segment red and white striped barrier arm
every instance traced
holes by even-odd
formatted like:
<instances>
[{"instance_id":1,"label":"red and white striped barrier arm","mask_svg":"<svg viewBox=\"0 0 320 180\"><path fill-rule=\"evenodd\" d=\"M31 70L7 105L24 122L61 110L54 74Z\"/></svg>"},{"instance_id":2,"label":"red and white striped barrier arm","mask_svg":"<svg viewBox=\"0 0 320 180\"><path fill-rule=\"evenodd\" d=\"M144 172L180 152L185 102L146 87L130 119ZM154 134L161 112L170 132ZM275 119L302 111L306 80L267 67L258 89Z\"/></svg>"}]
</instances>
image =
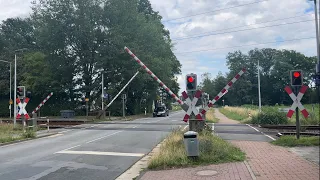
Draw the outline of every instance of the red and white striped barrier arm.
<instances>
[{"instance_id":1,"label":"red and white striped barrier arm","mask_svg":"<svg viewBox=\"0 0 320 180\"><path fill-rule=\"evenodd\" d=\"M136 60L136 61L150 76L151 74L151 77L159 83L161 87L163 87L174 99L181 105L185 104L169 89L154 73L153 75L153 72L145 66L145 64L137 57L126 47L123 48Z\"/></svg>"},{"instance_id":2,"label":"red and white striped barrier arm","mask_svg":"<svg viewBox=\"0 0 320 180\"><path fill-rule=\"evenodd\" d=\"M209 104L201 111L201 115L202 114L204 115L209 109L211 107L222 97L226 94L227 90L240 78L246 71L246 70L244 67L230 82L226 85L212 101L209 101Z\"/></svg>"},{"instance_id":3,"label":"red and white striped barrier arm","mask_svg":"<svg viewBox=\"0 0 320 180\"><path fill-rule=\"evenodd\" d=\"M285 90L289 95L290 97L293 101L293 103L289 110L287 114L287 117L291 118L295 111L296 107L298 107L299 108L301 112L304 116L306 119L309 115L309 114L302 104L300 102L303 96L308 88L308 86L303 85L300 90L297 96L295 96L295 95L289 86L287 86L286 85Z\"/></svg>"},{"instance_id":4,"label":"red and white striped barrier arm","mask_svg":"<svg viewBox=\"0 0 320 180\"><path fill-rule=\"evenodd\" d=\"M37 107L33 110L32 115L34 112L35 114L37 110L38 111L48 100L53 94L53 92L51 92Z\"/></svg>"}]
</instances>

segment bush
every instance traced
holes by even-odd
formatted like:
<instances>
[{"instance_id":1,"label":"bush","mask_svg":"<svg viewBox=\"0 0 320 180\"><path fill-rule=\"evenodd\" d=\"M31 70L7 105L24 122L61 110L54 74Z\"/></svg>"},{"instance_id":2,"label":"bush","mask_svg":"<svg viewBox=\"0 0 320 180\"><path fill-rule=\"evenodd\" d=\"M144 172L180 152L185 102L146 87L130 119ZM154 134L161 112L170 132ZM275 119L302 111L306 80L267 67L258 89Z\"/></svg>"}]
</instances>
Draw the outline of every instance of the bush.
<instances>
[{"instance_id":1,"label":"bush","mask_svg":"<svg viewBox=\"0 0 320 180\"><path fill-rule=\"evenodd\" d=\"M253 116L251 122L253 124L270 125L288 124L288 120L285 113L283 112L279 112L275 110L269 109L271 110L266 110Z\"/></svg>"}]
</instances>

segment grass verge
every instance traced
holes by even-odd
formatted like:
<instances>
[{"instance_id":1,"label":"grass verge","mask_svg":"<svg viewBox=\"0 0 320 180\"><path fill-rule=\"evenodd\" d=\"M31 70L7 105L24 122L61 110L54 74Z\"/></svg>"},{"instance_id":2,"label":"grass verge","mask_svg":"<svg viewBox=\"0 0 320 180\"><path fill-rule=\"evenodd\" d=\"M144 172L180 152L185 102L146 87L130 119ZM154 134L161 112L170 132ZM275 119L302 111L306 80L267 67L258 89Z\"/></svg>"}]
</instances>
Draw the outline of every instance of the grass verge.
<instances>
[{"instance_id":1,"label":"grass verge","mask_svg":"<svg viewBox=\"0 0 320 180\"><path fill-rule=\"evenodd\" d=\"M160 147L160 151L153 156L150 160L148 164L148 169L166 169L178 167L186 167L196 165L204 165L221 163L230 162L243 161L245 158L245 154L238 148L216 136L215 136L209 131L205 131L199 134L199 142L200 156L197 160L193 160L187 157L184 145L183 136L183 132L178 130L174 130L167 138Z\"/></svg>"},{"instance_id":2,"label":"grass verge","mask_svg":"<svg viewBox=\"0 0 320 180\"><path fill-rule=\"evenodd\" d=\"M6 143L18 140L21 140L31 138L35 138L36 136L36 135L35 131L31 130L27 130L26 132L23 132L22 127L21 125L17 125L15 129L12 124L0 124L0 143Z\"/></svg>"},{"instance_id":3,"label":"grass verge","mask_svg":"<svg viewBox=\"0 0 320 180\"><path fill-rule=\"evenodd\" d=\"M250 113L251 115L251 116L256 115L258 113L257 110L249 109L250 108L233 107L226 106L224 107L219 109L219 111L227 117L231 119L240 121L247 120L250 118Z\"/></svg>"},{"instance_id":4,"label":"grass verge","mask_svg":"<svg viewBox=\"0 0 320 180\"><path fill-rule=\"evenodd\" d=\"M210 109L209 110L206 114L206 122L212 123L216 123L219 122L219 119L215 117L214 112L216 111L212 108Z\"/></svg>"},{"instance_id":5,"label":"grass verge","mask_svg":"<svg viewBox=\"0 0 320 180\"><path fill-rule=\"evenodd\" d=\"M289 147L300 146L319 146L320 142L320 137L316 136L301 136L300 139L296 139L296 137L294 136L281 136L280 138L275 141L271 142L272 144L276 145Z\"/></svg>"}]
</instances>

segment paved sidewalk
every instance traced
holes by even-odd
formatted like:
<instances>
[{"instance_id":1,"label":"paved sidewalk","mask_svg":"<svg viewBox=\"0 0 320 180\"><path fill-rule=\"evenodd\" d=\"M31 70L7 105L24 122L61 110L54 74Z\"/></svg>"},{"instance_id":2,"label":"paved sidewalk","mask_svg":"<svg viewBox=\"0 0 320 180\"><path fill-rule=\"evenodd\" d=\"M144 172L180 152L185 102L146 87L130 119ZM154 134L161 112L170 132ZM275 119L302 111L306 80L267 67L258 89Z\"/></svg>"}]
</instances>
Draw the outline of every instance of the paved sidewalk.
<instances>
[{"instance_id":1,"label":"paved sidewalk","mask_svg":"<svg viewBox=\"0 0 320 180\"><path fill-rule=\"evenodd\" d=\"M320 170L318 165L314 163L310 162L306 160L294 153L289 151L289 149L282 147L273 145L267 142L245 141L232 141L232 143L239 147L242 151L246 152L247 160L254 174L257 178L257 180L266 180L270 179L281 180L319 180L319 172Z\"/></svg>"},{"instance_id":2,"label":"paved sidewalk","mask_svg":"<svg viewBox=\"0 0 320 180\"><path fill-rule=\"evenodd\" d=\"M232 120L228 118L220 112L218 108L215 108L214 115L217 116L215 117L219 119L219 122L217 123L224 124L238 124L241 122L234 120Z\"/></svg>"},{"instance_id":3,"label":"paved sidewalk","mask_svg":"<svg viewBox=\"0 0 320 180\"><path fill-rule=\"evenodd\" d=\"M246 153L247 160L245 162L229 163L191 168L186 168L170 170L152 171L148 171L139 179L144 180L205 180L209 179L218 180L250 180L254 179L259 180L319 180L319 165L312 163L295 153L290 151L290 149L273 145L267 142L251 141L237 141L233 140L229 141ZM219 123L224 124L239 124L239 121L230 120L216 109L215 112L216 117L220 119ZM213 173L216 172L215 174L205 176L204 173Z\"/></svg>"},{"instance_id":4,"label":"paved sidewalk","mask_svg":"<svg viewBox=\"0 0 320 180\"><path fill-rule=\"evenodd\" d=\"M221 180L236 180L241 179L248 180L252 180L252 179L248 170L244 162L240 162L236 163L226 163L217 165L203 166L198 167L194 168L187 168L170 170L152 171L147 171L140 180L210 180L214 179ZM211 173L216 175L207 175Z\"/></svg>"}]
</instances>

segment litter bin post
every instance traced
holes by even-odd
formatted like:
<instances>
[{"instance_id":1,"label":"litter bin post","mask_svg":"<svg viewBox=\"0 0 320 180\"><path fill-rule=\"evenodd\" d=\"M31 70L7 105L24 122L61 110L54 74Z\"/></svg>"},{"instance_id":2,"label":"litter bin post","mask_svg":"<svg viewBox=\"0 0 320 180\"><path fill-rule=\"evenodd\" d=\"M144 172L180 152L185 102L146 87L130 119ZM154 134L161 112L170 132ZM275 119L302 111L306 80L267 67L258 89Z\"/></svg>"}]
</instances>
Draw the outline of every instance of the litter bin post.
<instances>
[{"instance_id":1,"label":"litter bin post","mask_svg":"<svg viewBox=\"0 0 320 180\"><path fill-rule=\"evenodd\" d=\"M193 131L189 131L185 133L184 134L184 142L188 158L189 157L198 157L199 155L199 148L198 133Z\"/></svg>"}]
</instances>

